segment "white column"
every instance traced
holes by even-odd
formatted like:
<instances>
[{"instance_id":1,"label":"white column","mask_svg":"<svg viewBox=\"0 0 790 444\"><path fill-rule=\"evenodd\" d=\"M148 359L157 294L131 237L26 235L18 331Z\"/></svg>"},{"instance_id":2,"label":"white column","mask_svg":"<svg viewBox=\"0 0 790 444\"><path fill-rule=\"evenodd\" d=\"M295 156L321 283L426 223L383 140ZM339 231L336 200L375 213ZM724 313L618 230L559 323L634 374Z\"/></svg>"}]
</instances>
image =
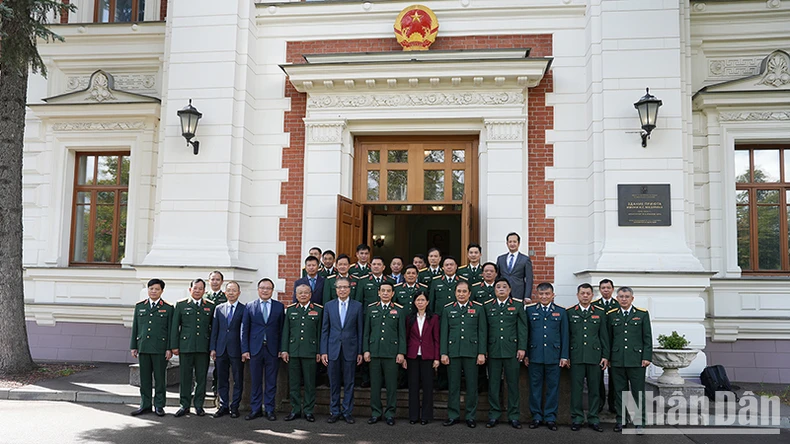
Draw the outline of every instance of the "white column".
<instances>
[{"instance_id":1,"label":"white column","mask_svg":"<svg viewBox=\"0 0 790 444\"><path fill-rule=\"evenodd\" d=\"M351 197L353 176L353 148L345 120L329 120L305 118L306 133L305 148L304 189L302 247L304 257L312 246L318 246L324 250L330 248L335 249L336 241L337 207L337 194Z\"/></svg>"},{"instance_id":2,"label":"white column","mask_svg":"<svg viewBox=\"0 0 790 444\"><path fill-rule=\"evenodd\" d=\"M481 186L481 190L488 190L485 194L481 193L479 197L481 209L486 209L480 216L486 219L485 234L487 256L489 260L495 259L497 252L505 251L505 240L508 233L514 231L519 233L522 239L522 249L525 253L530 247L527 242L529 238L527 186L528 156L525 140L526 128L526 119L522 116L511 118L485 119L485 133L481 138L481 162L486 164L485 176L486 183Z\"/></svg>"}]
</instances>

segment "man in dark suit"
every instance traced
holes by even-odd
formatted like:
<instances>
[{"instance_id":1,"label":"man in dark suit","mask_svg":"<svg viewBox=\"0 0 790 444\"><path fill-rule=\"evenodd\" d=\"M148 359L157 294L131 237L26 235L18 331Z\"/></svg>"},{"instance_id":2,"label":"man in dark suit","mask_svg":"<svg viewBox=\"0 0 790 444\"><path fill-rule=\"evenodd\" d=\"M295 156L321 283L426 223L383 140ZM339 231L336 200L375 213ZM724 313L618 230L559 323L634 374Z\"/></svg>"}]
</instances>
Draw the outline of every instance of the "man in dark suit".
<instances>
[{"instance_id":1,"label":"man in dark suit","mask_svg":"<svg viewBox=\"0 0 790 444\"><path fill-rule=\"evenodd\" d=\"M241 330L242 361L250 360L251 382L251 413L244 418L248 420L263 416L272 421L276 420L274 401L276 392L276 383L279 364L278 358L281 351L281 334L284 321L284 307L282 303L273 299L274 282L267 278L258 281L258 291L259 299L248 304L245 308ZM263 393L264 375L265 373L265 394Z\"/></svg>"},{"instance_id":2,"label":"man in dark suit","mask_svg":"<svg viewBox=\"0 0 790 444\"><path fill-rule=\"evenodd\" d=\"M311 289L312 293L311 298L311 302L315 304L322 304L323 300L324 286L325 278L319 274L319 260L313 256L307 256L305 259L305 264L306 276L299 279L294 283L293 302L297 303L296 288L301 285L308 285Z\"/></svg>"},{"instance_id":3,"label":"man in dark suit","mask_svg":"<svg viewBox=\"0 0 790 444\"><path fill-rule=\"evenodd\" d=\"M241 326L246 305L238 301L241 292L239 285L236 281L228 281L226 289L227 302L219 305L214 312L210 348L211 359L215 362L218 378L217 382L220 407L212 417L219 418L229 413L233 419L239 417L239 409L243 388L243 364L241 358ZM232 399L229 395L229 378L232 374L234 382Z\"/></svg>"},{"instance_id":4,"label":"man in dark suit","mask_svg":"<svg viewBox=\"0 0 790 444\"><path fill-rule=\"evenodd\" d=\"M511 296L516 299L523 299L525 304L530 304L533 284L533 274L532 263L529 257L519 252L520 240L519 234L512 232L507 235L506 239L509 252L499 256L496 263L500 277L506 278L509 282L511 286Z\"/></svg>"},{"instance_id":5,"label":"man in dark suit","mask_svg":"<svg viewBox=\"0 0 790 444\"><path fill-rule=\"evenodd\" d=\"M363 337L363 308L361 303L350 298L351 287L349 278L338 278L335 282L335 287L337 298L330 301L324 307L320 348L321 359L323 364L328 367L330 386L330 416L326 422L334 423L342 416L348 424L356 422L352 415L353 405L355 368L362 363ZM340 385L344 386L344 392L342 412L340 408Z\"/></svg>"}]
</instances>

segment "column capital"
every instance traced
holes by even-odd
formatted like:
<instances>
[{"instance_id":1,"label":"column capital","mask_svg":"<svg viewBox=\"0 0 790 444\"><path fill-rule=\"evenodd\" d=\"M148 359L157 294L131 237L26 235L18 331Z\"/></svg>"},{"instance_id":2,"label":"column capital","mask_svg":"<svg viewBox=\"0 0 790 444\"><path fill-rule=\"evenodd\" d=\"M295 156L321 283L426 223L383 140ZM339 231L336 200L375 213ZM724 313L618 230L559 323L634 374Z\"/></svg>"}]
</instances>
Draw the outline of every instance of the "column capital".
<instances>
[{"instance_id":1,"label":"column capital","mask_svg":"<svg viewBox=\"0 0 790 444\"><path fill-rule=\"evenodd\" d=\"M525 132L526 119L522 118L507 118L505 119L485 119L484 123L486 127L488 141L501 142L512 142L523 141Z\"/></svg>"},{"instance_id":2,"label":"column capital","mask_svg":"<svg viewBox=\"0 0 790 444\"><path fill-rule=\"evenodd\" d=\"M342 143L343 139L343 132L347 126L347 122L345 119L341 120L318 120L305 118L304 121L307 132L307 143Z\"/></svg>"}]
</instances>

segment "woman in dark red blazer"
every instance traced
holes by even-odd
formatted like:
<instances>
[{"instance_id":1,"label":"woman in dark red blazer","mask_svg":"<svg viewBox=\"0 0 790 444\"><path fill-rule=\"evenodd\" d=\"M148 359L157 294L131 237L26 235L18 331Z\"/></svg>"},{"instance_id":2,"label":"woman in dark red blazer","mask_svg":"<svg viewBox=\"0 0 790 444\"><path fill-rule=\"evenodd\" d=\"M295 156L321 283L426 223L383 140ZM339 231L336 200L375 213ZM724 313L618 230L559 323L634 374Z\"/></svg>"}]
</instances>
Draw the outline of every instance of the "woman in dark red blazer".
<instances>
[{"instance_id":1,"label":"woman in dark red blazer","mask_svg":"<svg viewBox=\"0 0 790 444\"><path fill-rule=\"evenodd\" d=\"M409 416L410 424L416 424L419 420L423 426L433 420L433 383L434 369L438 369L440 356L439 339L439 329L440 323L439 316L431 312L428 308L428 297L424 294L418 294L414 299L412 311L407 320L407 359L406 364L408 377L409 395ZM420 401L420 387L423 392L422 405Z\"/></svg>"}]
</instances>

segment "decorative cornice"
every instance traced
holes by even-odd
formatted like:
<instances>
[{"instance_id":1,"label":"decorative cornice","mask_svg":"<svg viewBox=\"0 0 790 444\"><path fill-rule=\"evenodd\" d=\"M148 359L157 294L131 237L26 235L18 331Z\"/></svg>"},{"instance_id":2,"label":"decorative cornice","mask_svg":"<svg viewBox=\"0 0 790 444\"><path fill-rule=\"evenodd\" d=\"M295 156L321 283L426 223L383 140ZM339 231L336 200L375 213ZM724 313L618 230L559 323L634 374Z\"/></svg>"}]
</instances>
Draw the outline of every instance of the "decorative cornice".
<instances>
[{"instance_id":1,"label":"decorative cornice","mask_svg":"<svg viewBox=\"0 0 790 444\"><path fill-rule=\"evenodd\" d=\"M719 121L781 121L790 120L790 111L776 111L772 112L743 112L721 113L719 115Z\"/></svg>"},{"instance_id":2,"label":"decorative cornice","mask_svg":"<svg viewBox=\"0 0 790 444\"><path fill-rule=\"evenodd\" d=\"M520 92L462 92L456 93L423 92L419 93L366 94L356 95L345 95L313 94L309 95L307 104L308 108L320 109L331 108L397 108L420 107L449 106L494 106L523 104L525 100L524 94Z\"/></svg>"},{"instance_id":3,"label":"decorative cornice","mask_svg":"<svg viewBox=\"0 0 790 444\"><path fill-rule=\"evenodd\" d=\"M334 121L332 122L305 122L308 135L308 142L313 143L341 143L342 141L343 130L346 128L346 121Z\"/></svg>"},{"instance_id":4,"label":"decorative cornice","mask_svg":"<svg viewBox=\"0 0 790 444\"><path fill-rule=\"evenodd\" d=\"M758 74L760 70L760 64L763 59L762 57L750 57L747 58L710 59L708 62L709 72L709 77L717 79L724 78L739 78Z\"/></svg>"},{"instance_id":5,"label":"decorative cornice","mask_svg":"<svg viewBox=\"0 0 790 444\"><path fill-rule=\"evenodd\" d=\"M129 91L155 92L156 78L155 74L119 74L113 76L115 87L118 89ZM89 84L90 76L68 76L66 87L67 91L74 91L88 88Z\"/></svg>"},{"instance_id":6,"label":"decorative cornice","mask_svg":"<svg viewBox=\"0 0 790 444\"><path fill-rule=\"evenodd\" d=\"M145 125L145 121L126 121L124 122L64 122L54 123L52 127L54 131L123 131L144 129Z\"/></svg>"},{"instance_id":7,"label":"decorative cornice","mask_svg":"<svg viewBox=\"0 0 790 444\"><path fill-rule=\"evenodd\" d=\"M485 124L487 132L487 141L524 141L524 136L525 120L521 119L504 119L500 120L486 120Z\"/></svg>"}]
</instances>

